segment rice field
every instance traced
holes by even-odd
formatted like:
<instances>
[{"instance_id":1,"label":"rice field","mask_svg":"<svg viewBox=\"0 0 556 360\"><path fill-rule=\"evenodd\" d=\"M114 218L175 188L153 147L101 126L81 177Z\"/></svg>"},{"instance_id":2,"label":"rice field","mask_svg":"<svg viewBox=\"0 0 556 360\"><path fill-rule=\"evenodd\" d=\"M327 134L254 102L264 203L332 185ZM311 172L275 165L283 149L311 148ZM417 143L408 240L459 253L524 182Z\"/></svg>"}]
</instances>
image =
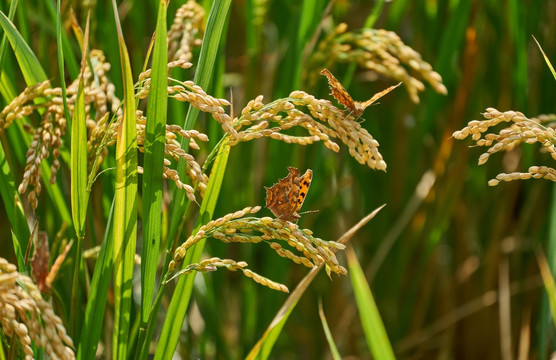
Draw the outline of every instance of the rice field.
<instances>
[{"instance_id":1,"label":"rice field","mask_svg":"<svg viewBox=\"0 0 556 360\"><path fill-rule=\"evenodd\" d=\"M397 359L552 359L555 349L556 273L556 117L555 113L556 5L556 1L407 1L267 1L66 1L0 1L0 230L0 359Z\"/></svg>"}]
</instances>

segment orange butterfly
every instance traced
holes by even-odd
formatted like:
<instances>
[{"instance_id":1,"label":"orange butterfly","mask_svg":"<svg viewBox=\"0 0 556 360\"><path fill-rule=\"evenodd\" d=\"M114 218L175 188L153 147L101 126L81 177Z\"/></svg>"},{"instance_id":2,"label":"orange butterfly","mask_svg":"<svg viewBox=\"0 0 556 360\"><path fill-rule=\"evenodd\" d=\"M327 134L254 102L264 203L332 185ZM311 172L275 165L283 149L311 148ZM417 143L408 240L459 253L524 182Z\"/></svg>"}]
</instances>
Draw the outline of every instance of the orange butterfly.
<instances>
[{"instance_id":1,"label":"orange butterfly","mask_svg":"<svg viewBox=\"0 0 556 360\"><path fill-rule=\"evenodd\" d=\"M333 76L331 72L325 68L319 74L325 75L328 79L329 84L333 95L337 100L341 104L348 109L358 118L360 117L366 108L375 102L382 97L390 92L401 84L401 82L396 85L390 87L380 92L375 94L372 98L364 102L360 102L354 101L346 90L337 79Z\"/></svg>"},{"instance_id":2,"label":"orange butterfly","mask_svg":"<svg viewBox=\"0 0 556 360\"><path fill-rule=\"evenodd\" d=\"M276 217L288 221L297 221L300 217L298 212L301 208L311 183L312 177L312 170L308 169L305 174L299 177L299 169L292 167L288 167L289 173L287 177L280 179L278 183L269 188L265 186L266 192L265 207L269 208Z\"/></svg>"}]
</instances>

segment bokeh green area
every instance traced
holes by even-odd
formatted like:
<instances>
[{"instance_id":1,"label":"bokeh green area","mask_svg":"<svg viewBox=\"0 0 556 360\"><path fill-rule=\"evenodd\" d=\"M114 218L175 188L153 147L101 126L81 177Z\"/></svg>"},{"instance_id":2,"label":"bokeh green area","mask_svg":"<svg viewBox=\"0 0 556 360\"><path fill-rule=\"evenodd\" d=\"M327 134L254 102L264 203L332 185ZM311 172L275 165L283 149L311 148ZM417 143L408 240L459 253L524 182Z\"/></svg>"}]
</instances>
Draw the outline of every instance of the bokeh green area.
<instances>
[{"instance_id":1,"label":"bokeh green area","mask_svg":"<svg viewBox=\"0 0 556 360\"><path fill-rule=\"evenodd\" d=\"M402 86L365 110L361 123L380 144L379 149L389 167L385 173L358 164L343 146L338 154L317 143L300 147L265 138L232 147L214 217L219 217L247 206L264 205L265 189L287 174L287 166L313 170L313 180L302 210L313 211L302 215L298 225L327 240L334 240L382 203L388 205L351 240L369 283L396 356L401 359L438 358L475 359L546 358L554 349L554 332L534 251L541 245L553 267L556 261L550 250L555 248L556 209L553 184L546 180L513 181L489 188L487 181L502 172L525 171L531 165L553 166L553 160L533 144L492 156L489 162L479 167L476 161L484 149L473 147L470 140L458 141L450 136L489 107L523 112L528 117L555 112L556 83L532 37L536 37L550 60L556 62L556 1L485 0L415 1L399 0L391 1L335 1L328 22L348 24L349 30L361 29L376 6L383 6L373 28L395 31L405 43L421 54L442 77L449 94L440 96L427 86L418 104L412 103ZM250 101L261 93L267 103L299 89L334 102L324 77L314 86L305 85L303 74L318 73L321 69L308 67L306 50L323 23L328 1L243 1L233 1L211 87L205 90L213 96L231 98L235 115ZM242 358L254 346L287 296L258 285L237 273L219 271L197 276L194 294L178 350L187 358ZM272 359L331 358L318 312L318 298L322 299L325 315L341 355L346 358L370 358L349 278L335 275L330 279L323 273L317 277L294 310L271 354ZM68 79L75 79L81 53L69 26L69 8L73 9L83 27L87 6L91 6L91 48L102 49L113 68L109 74L121 99L122 91L117 39L111 4L107 1L61 3L70 52L65 54ZM21 0L13 21L56 86L60 83L56 54L54 2ZM269 247L251 244L224 244L210 238L204 250L208 255L247 261L253 270L292 289L309 270L277 256ZM118 6L135 78L140 74L156 22L157 1L122 1ZM86 232L85 249L100 244L114 189L100 177L93 189ZM348 90L354 99L362 101L394 83L384 76L369 82L369 72L356 68ZM71 229L59 235L62 223L45 191L36 212L55 249L57 239L72 237ZM223 134L218 122L200 115L196 128L208 134L211 141L194 154L202 159ZM0 254L15 264L9 221L0 205ZM16 181L22 180L25 149L11 139L9 131L0 136L5 148L10 143ZM21 92L25 86L13 53L8 48L2 72ZM169 99L168 122L182 124L188 108ZM57 181L69 200L69 170L62 164ZM341 82L353 70L349 64L338 64L331 70ZM62 295L69 291L63 270L55 285ZM169 23L182 1L170 1L168 13ZM184 226L183 236L188 235L195 223L193 218ZM184 71L173 76L193 79L192 72ZM172 208L172 199L168 199L163 216ZM2 0L2 12L7 13L10 4ZM164 316L165 299L159 317ZM272 216L266 208L260 213Z\"/></svg>"}]
</instances>

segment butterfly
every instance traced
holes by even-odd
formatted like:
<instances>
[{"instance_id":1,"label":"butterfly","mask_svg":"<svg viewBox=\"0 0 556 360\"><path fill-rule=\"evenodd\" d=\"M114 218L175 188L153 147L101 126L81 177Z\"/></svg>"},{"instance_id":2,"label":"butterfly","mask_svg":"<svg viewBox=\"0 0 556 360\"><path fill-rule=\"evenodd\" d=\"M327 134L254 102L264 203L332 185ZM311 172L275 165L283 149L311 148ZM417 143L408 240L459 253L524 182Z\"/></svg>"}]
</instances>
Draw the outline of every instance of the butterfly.
<instances>
[{"instance_id":1,"label":"butterfly","mask_svg":"<svg viewBox=\"0 0 556 360\"><path fill-rule=\"evenodd\" d=\"M301 176L299 176L299 170L294 167L288 167L289 174L285 178L279 179L279 182L270 187L265 187L266 191L266 202L265 206L278 218L288 221L297 221L300 217L298 212L302 206L311 183L313 173L310 168Z\"/></svg>"},{"instance_id":2,"label":"butterfly","mask_svg":"<svg viewBox=\"0 0 556 360\"><path fill-rule=\"evenodd\" d=\"M341 104L348 109L353 113L355 117L359 118L362 114L366 108L375 102L382 97L390 92L401 84L401 82L386 89L374 95L368 100L364 102L360 102L354 101L347 91L342 85L334 76L330 71L325 68L320 73L328 78L329 85L333 95L337 100Z\"/></svg>"}]
</instances>

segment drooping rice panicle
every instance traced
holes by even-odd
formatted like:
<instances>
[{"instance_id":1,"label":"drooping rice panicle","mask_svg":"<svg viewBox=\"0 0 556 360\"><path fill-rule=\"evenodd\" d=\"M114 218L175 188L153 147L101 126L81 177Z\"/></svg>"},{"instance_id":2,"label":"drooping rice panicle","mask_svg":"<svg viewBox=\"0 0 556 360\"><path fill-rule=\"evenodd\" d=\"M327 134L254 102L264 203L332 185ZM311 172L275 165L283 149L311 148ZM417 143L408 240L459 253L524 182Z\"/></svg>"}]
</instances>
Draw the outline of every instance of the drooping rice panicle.
<instances>
[{"instance_id":1,"label":"drooping rice panicle","mask_svg":"<svg viewBox=\"0 0 556 360\"><path fill-rule=\"evenodd\" d=\"M487 162L492 154L503 151L509 151L524 143L529 144L539 143L544 151L548 152L554 161L556 158L556 132L553 127L556 126L556 115L541 115L536 118L527 118L523 113L515 111L501 112L493 108L488 108L484 114L484 120L471 120L466 127L453 133L454 138L461 140L470 136L477 146L489 147L487 151L480 155L478 162L480 166ZM541 178L556 181L555 171L552 167L540 166L532 166L527 173L517 172L508 174L504 173L497 175L495 179L489 181L489 186L496 186L501 181L523 180L533 178L537 179ZM497 132L490 132L500 124L506 126Z\"/></svg>"}]
</instances>

